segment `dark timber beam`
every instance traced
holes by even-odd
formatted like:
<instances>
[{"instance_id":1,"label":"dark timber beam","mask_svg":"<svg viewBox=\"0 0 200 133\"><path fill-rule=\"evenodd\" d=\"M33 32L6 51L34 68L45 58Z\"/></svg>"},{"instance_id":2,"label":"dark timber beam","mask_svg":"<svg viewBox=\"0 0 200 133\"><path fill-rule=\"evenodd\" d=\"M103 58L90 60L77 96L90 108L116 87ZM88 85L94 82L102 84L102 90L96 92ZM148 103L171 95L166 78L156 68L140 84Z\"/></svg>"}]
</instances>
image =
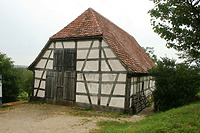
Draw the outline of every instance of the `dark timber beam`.
<instances>
[{"instance_id":1,"label":"dark timber beam","mask_svg":"<svg viewBox=\"0 0 200 133\"><path fill-rule=\"evenodd\" d=\"M102 55L101 54L102 40L99 40L99 62L98 66L99 76L99 81L98 94L98 101L97 105L99 105L100 107L101 103L101 91L102 83L102 79L101 66L102 68L101 61Z\"/></svg>"}]
</instances>

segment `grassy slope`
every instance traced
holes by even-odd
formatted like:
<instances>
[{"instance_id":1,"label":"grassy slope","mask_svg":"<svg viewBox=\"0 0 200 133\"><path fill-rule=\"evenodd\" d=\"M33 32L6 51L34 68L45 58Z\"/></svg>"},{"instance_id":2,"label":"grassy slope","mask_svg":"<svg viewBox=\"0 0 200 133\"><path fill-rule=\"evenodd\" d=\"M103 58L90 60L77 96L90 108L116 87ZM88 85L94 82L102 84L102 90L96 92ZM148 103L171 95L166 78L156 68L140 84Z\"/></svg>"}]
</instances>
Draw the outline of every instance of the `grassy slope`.
<instances>
[{"instance_id":1,"label":"grassy slope","mask_svg":"<svg viewBox=\"0 0 200 133\"><path fill-rule=\"evenodd\" d=\"M170 110L159 114L156 114L141 121L134 123L128 122L118 123L120 122L107 121L103 121L98 123L101 128L96 132L115 132L113 133L120 132L136 132L142 133L140 132L157 133L167 132L172 133L178 132L179 133L185 132L200 133L200 102L193 104L175 109Z\"/></svg>"}]
</instances>

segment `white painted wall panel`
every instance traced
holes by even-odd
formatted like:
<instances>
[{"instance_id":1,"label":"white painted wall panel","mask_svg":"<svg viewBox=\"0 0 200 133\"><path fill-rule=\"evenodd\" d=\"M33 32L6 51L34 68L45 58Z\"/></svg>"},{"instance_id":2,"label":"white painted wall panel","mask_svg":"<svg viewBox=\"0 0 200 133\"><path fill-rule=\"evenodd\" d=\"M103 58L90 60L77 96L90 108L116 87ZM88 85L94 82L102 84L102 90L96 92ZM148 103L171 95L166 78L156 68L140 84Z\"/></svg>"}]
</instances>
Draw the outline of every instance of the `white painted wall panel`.
<instances>
[{"instance_id":1,"label":"white painted wall panel","mask_svg":"<svg viewBox=\"0 0 200 133\"><path fill-rule=\"evenodd\" d=\"M46 67L48 69L53 69L53 60L49 60Z\"/></svg>"},{"instance_id":2,"label":"white painted wall panel","mask_svg":"<svg viewBox=\"0 0 200 133\"><path fill-rule=\"evenodd\" d=\"M99 47L99 41L97 40L95 40L93 44L93 49L95 47Z\"/></svg>"},{"instance_id":3,"label":"white painted wall panel","mask_svg":"<svg viewBox=\"0 0 200 133\"><path fill-rule=\"evenodd\" d=\"M113 94L116 95L125 95L125 89L126 85L124 84L116 84L115 89Z\"/></svg>"},{"instance_id":4,"label":"white painted wall panel","mask_svg":"<svg viewBox=\"0 0 200 133\"><path fill-rule=\"evenodd\" d=\"M43 75L43 79L46 79L46 70Z\"/></svg>"},{"instance_id":5,"label":"white painted wall panel","mask_svg":"<svg viewBox=\"0 0 200 133\"><path fill-rule=\"evenodd\" d=\"M83 82L83 77L82 73L77 73L77 80L82 80Z\"/></svg>"},{"instance_id":6,"label":"white painted wall panel","mask_svg":"<svg viewBox=\"0 0 200 133\"><path fill-rule=\"evenodd\" d=\"M34 84L34 88L38 88L39 84L39 81L41 80L35 79Z\"/></svg>"},{"instance_id":7,"label":"white painted wall panel","mask_svg":"<svg viewBox=\"0 0 200 133\"><path fill-rule=\"evenodd\" d=\"M80 82L77 82L76 84L77 88L76 87L76 92L85 93L86 93L86 91L84 83Z\"/></svg>"},{"instance_id":8,"label":"white painted wall panel","mask_svg":"<svg viewBox=\"0 0 200 133\"><path fill-rule=\"evenodd\" d=\"M41 98L45 97L45 91L39 90L38 93L37 97L38 96L39 97L43 97Z\"/></svg>"},{"instance_id":9,"label":"white painted wall panel","mask_svg":"<svg viewBox=\"0 0 200 133\"><path fill-rule=\"evenodd\" d=\"M87 61L85 66L84 71L98 71L98 61Z\"/></svg>"},{"instance_id":10,"label":"white painted wall panel","mask_svg":"<svg viewBox=\"0 0 200 133\"><path fill-rule=\"evenodd\" d=\"M117 107L122 108L124 108L124 100L126 99L122 98L113 98L115 97L111 98L111 101L109 106Z\"/></svg>"},{"instance_id":11,"label":"white painted wall panel","mask_svg":"<svg viewBox=\"0 0 200 133\"><path fill-rule=\"evenodd\" d=\"M89 104L89 101L87 96L81 95L76 95L76 102L87 103Z\"/></svg>"},{"instance_id":12,"label":"white painted wall panel","mask_svg":"<svg viewBox=\"0 0 200 133\"><path fill-rule=\"evenodd\" d=\"M51 51L52 50L47 50L43 56L44 57L48 58Z\"/></svg>"},{"instance_id":13,"label":"white painted wall panel","mask_svg":"<svg viewBox=\"0 0 200 133\"><path fill-rule=\"evenodd\" d=\"M86 80L89 81L99 81L99 74L91 74L87 73L89 74L85 74Z\"/></svg>"},{"instance_id":14,"label":"white painted wall panel","mask_svg":"<svg viewBox=\"0 0 200 133\"><path fill-rule=\"evenodd\" d=\"M64 48L75 48L75 42L73 41L69 41L67 42L63 42Z\"/></svg>"},{"instance_id":15,"label":"white painted wall panel","mask_svg":"<svg viewBox=\"0 0 200 133\"><path fill-rule=\"evenodd\" d=\"M107 58L116 57L112 50L109 48L104 48L104 50L106 54L106 56ZM102 54L103 56L103 51Z\"/></svg>"},{"instance_id":16,"label":"white painted wall panel","mask_svg":"<svg viewBox=\"0 0 200 133\"><path fill-rule=\"evenodd\" d=\"M77 71L81 71L81 70L83 66L84 61L77 61L76 64L76 69Z\"/></svg>"},{"instance_id":17,"label":"white painted wall panel","mask_svg":"<svg viewBox=\"0 0 200 133\"><path fill-rule=\"evenodd\" d=\"M37 70L35 70L35 77L40 78L41 78L43 71Z\"/></svg>"},{"instance_id":18,"label":"white painted wall panel","mask_svg":"<svg viewBox=\"0 0 200 133\"><path fill-rule=\"evenodd\" d=\"M91 100L92 104L98 105L97 104L98 97L96 96L91 96Z\"/></svg>"},{"instance_id":19,"label":"white painted wall panel","mask_svg":"<svg viewBox=\"0 0 200 133\"><path fill-rule=\"evenodd\" d=\"M105 47L109 45L103 40L102 41L102 47Z\"/></svg>"},{"instance_id":20,"label":"white painted wall panel","mask_svg":"<svg viewBox=\"0 0 200 133\"><path fill-rule=\"evenodd\" d=\"M45 64L47 60L45 59L41 59L37 65L36 64L36 68L44 68Z\"/></svg>"},{"instance_id":21,"label":"white painted wall panel","mask_svg":"<svg viewBox=\"0 0 200 133\"><path fill-rule=\"evenodd\" d=\"M101 97L101 105L106 106L107 106L108 98L110 97Z\"/></svg>"},{"instance_id":22,"label":"white painted wall panel","mask_svg":"<svg viewBox=\"0 0 200 133\"><path fill-rule=\"evenodd\" d=\"M116 77L117 74L102 74L102 81L114 81Z\"/></svg>"},{"instance_id":23,"label":"white painted wall panel","mask_svg":"<svg viewBox=\"0 0 200 133\"><path fill-rule=\"evenodd\" d=\"M77 48L89 48L92 41L78 41L77 44Z\"/></svg>"},{"instance_id":24,"label":"white painted wall panel","mask_svg":"<svg viewBox=\"0 0 200 133\"><path fill-rule=\"evenodd\" d=\"M118 81L126 82L126 74L119 74Z\"/></svg>"},{"instance_id":25,"label":"white painted wall panel","mask_svg":"<svg viewBox=\"0 0 200 133\"><path fill-rule=\"evenodd\" d=\"M52 42L49 47L50 48L54 48L54 43Z\"/></svg>"},{"instance_id":26,"label":"white painted wall panel","mask_svg":"<svg viewBox=\"0 0 200 133\"><path fill-rule=\"evenodd\" d=\"M111 90L113 85L111 84L102 84L101 93L104 94L109 94L110 96Z\"/></svg>"},{"instance_id":27,"label":"white painted wall panel","mask_svg":"<svg viewBox=\"0 0 200 133\"><path fill-rule=\"evenodd\" d=\"M88 58L99 58L99 50L91 50Z\"/></svg>"},{"instance_id":28,"label":"white painted wall panel","mask_svg":"<svg viewBox=\"0 0 200 133\"><path fill-rule=\"evenodd\" d=\"M126 70L122 64L117 60L110 60L108 61L110 65L114 72L115 71L126 71Z\"/></svg>"},{"instance_id":29,"label":"white painted wall panel","mask_svg":"<svg viewBox=\"0 0 200 133\"><path fill-rule=\"evenodd\" d=\"M45 81L41 81L40 88L45 89Z\"/></svg>"},{"instance_id":30,"label":"white painted wall panel","mask_svg":"<svg viewBox=\"0 0 200 133\"><path fill-rule=\"evenodd\" d=\"M102 81L114 81L116 77L117 74L102 74ZM117 81L124 82L126 82L126 74L119 74L118 79Z\"/></svg>"},{"instance_id":31,"label":"white painted wall panel","mask_svg":"<svg viewBox=\"0 0 200 133\"><path fill-rule=\"evenodd\" d=\"M99 85L95 83L88 83L88 85L89 93L93 93L98 94L98 87Z\"/></svg>"},{"instance_id":32,"label":"white painted wall panel","mask_svg":"<svg viewBox=\"0 0 200 133\"><path fill-rule=\"evenodd\" d=\"M88 51L89 50L77 50L77 59L86 59L86 58Z\"/></svg>"},{"instance_id":33,"label":"white painted wall panel","mask_svg":"<svg viewBox=\"0 0 200 133\"><path fill-rule=\"evenodd\" d=\"M104 71L110 71L110 70L105 60L102 60L101 63L101 70ZM111 68L112 68L112 67L111 66Z\"/></svg>"},{"instance_id":34,"label":"white painted wall panel","mask_svg":"<svg viewBox=\"0 0 200 133\"><path fill-rule=\"evenodd\" d=\"M63 48L62 43L63 42L56 42L56 48Z\"/></svg>"}]
</instances>

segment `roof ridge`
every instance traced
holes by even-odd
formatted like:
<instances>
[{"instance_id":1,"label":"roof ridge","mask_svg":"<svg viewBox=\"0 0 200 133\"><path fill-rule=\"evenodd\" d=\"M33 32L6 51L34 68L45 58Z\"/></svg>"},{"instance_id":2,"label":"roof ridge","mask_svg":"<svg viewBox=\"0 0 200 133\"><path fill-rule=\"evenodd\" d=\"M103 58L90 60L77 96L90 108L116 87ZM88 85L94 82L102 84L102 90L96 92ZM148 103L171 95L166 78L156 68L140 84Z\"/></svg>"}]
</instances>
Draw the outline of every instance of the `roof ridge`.
<instances>
[{"instance_id":1,"label":"roof ridge","mask_svg":"<svg viewBox=\"0 0 200 133\"><path fill-rule=\"evenodd\" d=\"M102 30L96 18L95 12L96 14L97 12L91 8L88 8L89 11L90 9L93 16L94 20L95 18L95 23L97 24L99 32L101 32L103 34Z\"/></svg>"}]
</instances>

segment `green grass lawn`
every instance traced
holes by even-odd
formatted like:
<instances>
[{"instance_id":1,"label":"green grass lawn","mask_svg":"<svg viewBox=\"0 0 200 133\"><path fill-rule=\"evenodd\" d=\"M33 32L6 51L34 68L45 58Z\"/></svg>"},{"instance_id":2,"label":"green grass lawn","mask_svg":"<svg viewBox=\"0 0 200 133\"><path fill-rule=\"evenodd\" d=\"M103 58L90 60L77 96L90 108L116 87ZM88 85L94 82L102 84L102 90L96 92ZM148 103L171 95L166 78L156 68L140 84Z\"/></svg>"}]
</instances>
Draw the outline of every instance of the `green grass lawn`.
<instances>
[{"instance_id":1,"label":"green grass lawn","mask_svg":"<svg viewBox=\"0 0 200 133\"><path fill-rule=\"evenodd\" d=\"M119 133L123 132L124 133L128 132L139 133L189 133L200 133L200 102L196 103L190 105L174 109L158 114L148 117L145 119L135 123L129 122L121 122L123 123L112 121L102 121L97 124L100 126L100 129L95 131L98 132L104 132L108 133L111 132L115 133Z\"/></svg>"}]
</instances>

